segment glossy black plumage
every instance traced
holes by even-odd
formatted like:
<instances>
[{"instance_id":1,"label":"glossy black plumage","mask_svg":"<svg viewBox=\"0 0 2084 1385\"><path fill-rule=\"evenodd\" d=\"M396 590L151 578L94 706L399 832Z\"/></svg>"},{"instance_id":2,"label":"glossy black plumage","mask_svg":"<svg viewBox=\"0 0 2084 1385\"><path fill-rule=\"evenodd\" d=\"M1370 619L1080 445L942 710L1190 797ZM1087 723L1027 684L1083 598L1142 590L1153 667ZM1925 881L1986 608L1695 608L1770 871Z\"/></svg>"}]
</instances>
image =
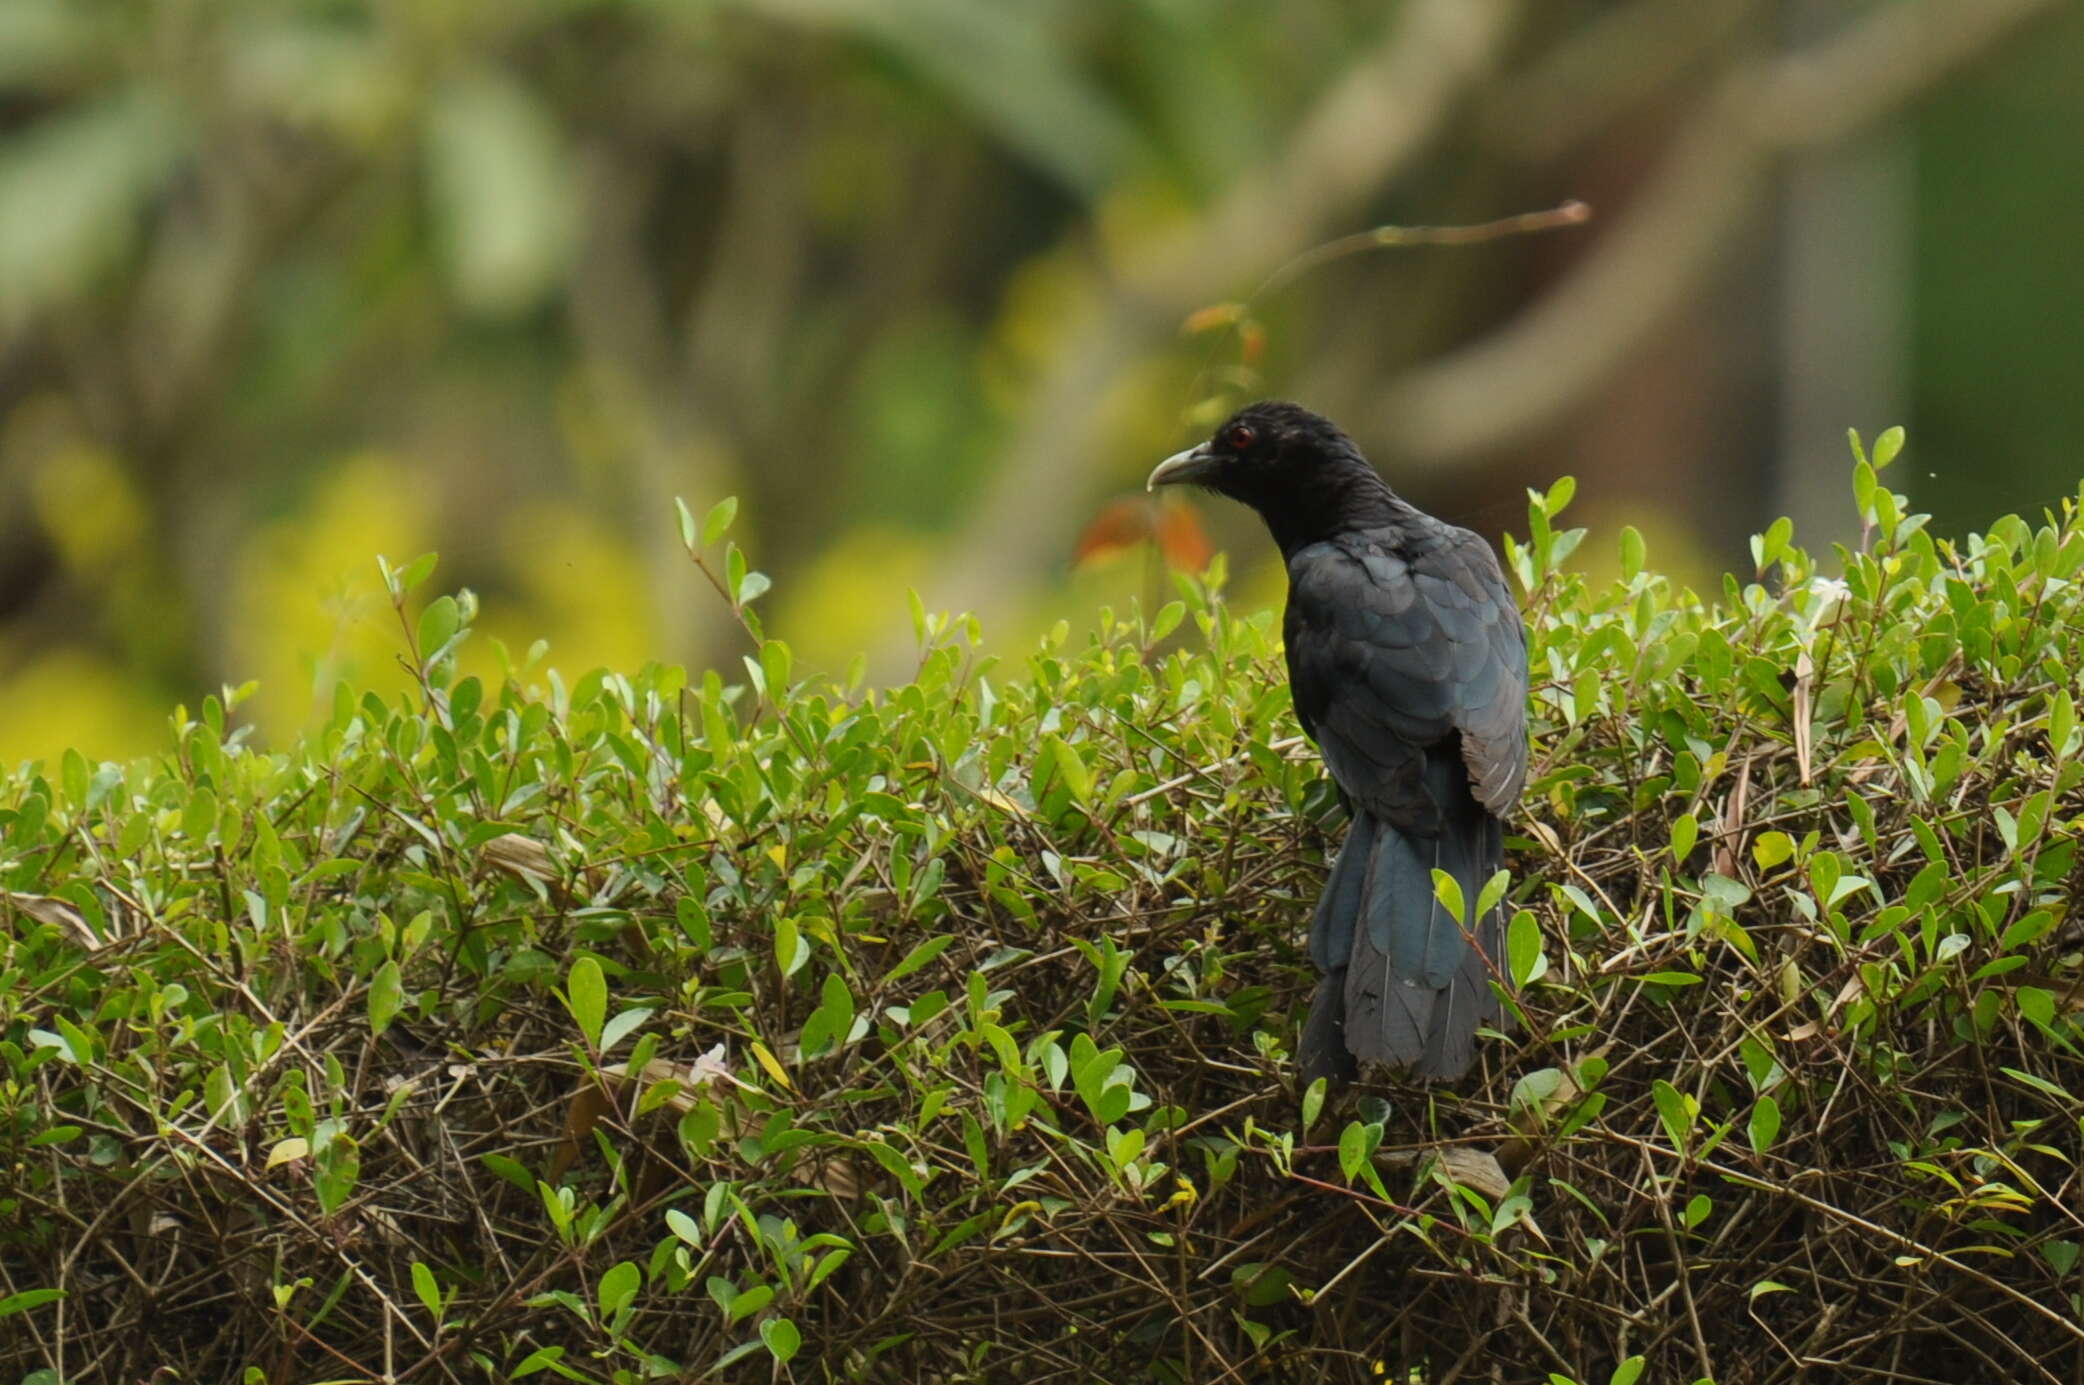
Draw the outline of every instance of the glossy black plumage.
<instances>
[{"instance_id":1,"label":"glossy black plumage","mask_svg":"<svg viewBox=\"0 0 2084 1385\"><path fill-rule=\"evenodd\" d=\"M1501 1018L1489 981L1503 968L1502 923L1496 908L1469 933L1438 904L1431 871L1452 873L1470 906L1502 860L1502 819L1516 804L1526 769L1525 707L1528 677L1523 623L1493 554L1479 536L1426 515L1398 497L1335 426L1295 404L1263 403L1239 411L1200 447L1169 459L1152 474L1151 485L1190 481L1244 502L1261 513L1282 552L1291 583L1283 630L1296 710L1350 808L1353 822L1314 917L1309 946L1323 976L1298 1050L1304 1076L1352 1076L1359 1060L1410 1066L1424 1077L1454 1078L1468 1069L1477 1025Z\"/></svg>"}]
</instances>

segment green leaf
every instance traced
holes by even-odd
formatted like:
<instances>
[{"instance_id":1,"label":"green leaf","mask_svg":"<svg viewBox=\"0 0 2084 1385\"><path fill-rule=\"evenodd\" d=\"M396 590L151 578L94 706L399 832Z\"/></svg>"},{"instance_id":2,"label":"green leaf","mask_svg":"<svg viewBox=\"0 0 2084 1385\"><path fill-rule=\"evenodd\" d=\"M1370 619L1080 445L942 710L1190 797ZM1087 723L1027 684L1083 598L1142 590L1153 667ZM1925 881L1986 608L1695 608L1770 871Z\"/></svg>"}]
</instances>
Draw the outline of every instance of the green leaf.
<instances>
[{"instance_id":1,"label":"green leaf","mask_svg":"<svg viewBox=\"0 0 2084 1385\"><path fill-rule=\"evenodd\" d=\"M358 1183L360 1168L359 1146L355 1140L343 1133L318 1146L313 1162L313 1179L321 1210L329 1217L346 1204Z\"/></svg>"},{"instance_id":2,"label":"green leaf","mask_svg":"<svg viewBox=\"0 0 2084 1385\"><path fill-rule=\"evenodd\" d=\"M768 639L762 643L760 653L761 664L770 697L779 705L788 689L793 666L791 653L787 645L778 640Z\"/></svg>"},{"instance_id":3,"label":"green leaf","mask_svg":"<svg viewBox=\"0 0 2084 1385\"><path fill-rule=\"evenodd\" d=\"M2078 725L2074 702L2068 690L2059 688L2050 698L2047 735L2050 745L2058 757L2067 757L2077 749L2072 743Z\"/></svg>"},{"instance_id":4,"label":"green leaf","mask_svg":"<svg viewBox=\"0 0 2084 1385\"><path fill-rule=\"evenodd\" d=\"M1796 851L1794 840L1788 833L1781 831L1769 831L1759 835L1753 842L1752 853L1755 861L1761 870L1769 871L1792 859Z\"/></svg>"},{"instance_id":5,"label":"green leaf","mask_svg":"<svg viewBox=\"0 0 2084 1385\"><path fill-rule=\"evenodd\" d=\"M1306 1135L1314 1125L1322 1109L1328 1088L1328 1078L1319 1077L1312 1080L1304 1092L1301 1109L1301 1121L1302 1133Z\"/></svg>"},{"instance_id":6,"label":"green leaf","mask_svg":"<svg viewBox=\"0 0 2084 1385\"><path fill-rule=\"evenodd\" d=\"M182 835L195 843L205 843L216 828L219 815L217 798L209 786L197 786L182 809L181 824Z\"/></svg>"},{"instance_id":7,"label":"green leaf","mask_svg":"<svg viewBox=\"0 0 2084 1385\"><path fill-rule=\"evenodd\" d=\"M794 916L784 915L775 922L774 952L777 966L784 978L792 977L808 962L812 950L809 941L802 936L801 927Z\"/></svg>"},{"instance_id":8,"label":"green leaf","mask_svg":"<svg viewBox=\"0 0 2084 1385\"><path fill-rule=\"evenodd\" d=\"M1487 918L1503 899L1510 882L1510 872L1500 869L1492 874L1480 890L1475 915L1478 920Z\"/></svg>"},{"instance_id":9,"label":"green leaf","mask_svg":"<svg viewBox=\"0 0 2084 1385\"><path fill-rule=\"evenodd\" d=\"M1765 1155L1776 1141L1781 1128L1781 1113L1776 1099L1767 1094L1759 1098L1754 1106L1750 1117L1748 1133L1751 1146L1755 1153Z\"/></svg>"},{"instance_id":10,"label":"green leaf","mask_svg":"<svg viewBox=\"0 0 2084 1385\"><path fill-rule=\"evenodd\" d=\"M36 1288L17 1292L0 1298L0 1318L5 1318L67 1297L66 1291L54 1288Z\"/></svg>"},{"instance_id":11,"label":"green leaf","mask_svg":"<svg viewBox=\"0 0 2084 1385\"><path fill-rule=\"evenodd\" d=\"M1543 963L1543 946L1540 928L1532 910L1523 909L1516 911L1508 927L1507 946L1509 971L1515 987L1524 987L1540 976L1546 969Z\"/></svg>"},{"instance_id":12,"label":"green leaf","mask_svg":"<svg viewBox=\"0 0 2084 1385\"><path fill-rule=\"evenodd\" d=\"M702 526L702 547L714 546L730 529L738 510L738 499L734 496L727 496L713 505L706 514Z\"/></svg>"},{"instance_id":13,"label":"green leaf","mask_svg":"<svg viewBox=\"0 0 2084 1385\"><path fill-rule=\"evenodd\" d=\"M1899 424L1886 429L1875 441L1872 458L1872 466L1877 473L1887 468L1901 453L1906 439L1905 429Z\"/></svg>"},{"instance_id":14,"label":"green leaf","mask_svg":"<svg viewBox=\"0 0 2084 1385\"><path fill-rule=\"evenodd\" d=\"M805 1058L817 1057L846 1042L851 1033L856 1012L855 1003L843 976L836 971L827 974L822 984L820 1005L804 1023L800 1037L801 1052Z\"/></svg>"},{"instance_id":15,"label":"green leaf","mask_svg":"<svg viewBox=\"0 0 2084 1385\"><path fill-rule=\"evenodd\" d=\"M817 1288L827 1278L850 1259L853 1251L851 1246L843 1246L829 1252L820 1259L805 1284L805 1295Z\"/></svg>"},{"instance_id":16,"label":"green leaf","mask_svg":"<svg viewBox=\"0 0 2084 1385\"><path fill-rule=\"evenodd\" d=\"M1466 925L1469 920L1459 882L1452 874L1442 869L1434 868L1431 873L1436 899L1446 911L1451 920Z\"/></svg>"},{"instance_id":17,"label":"green leaf","mask_svg":"<svg viewBox=\"0 0 2084 1385\"><path fill-rule=\"evenodd\" d=\"M1691 853L1697 838L1698 822L1693 813L1685 813L1672 823L1670 834L1670 851L1674 865L1682 865Z\"/></svg>"},{"instance_id":18,"label":"green leaf","mask_svg":"<svg viewBox=\"0 0 2084 1385\"><path fill-rule=\"evenodd\" d=\"M443 595L430 602L422 612L417 627L418 647L422 661L431 661L441 652L460 627L460 610L453 596Z\"/></svg>"},{"instance_id":19,"label":"green leaf","mask_svg":"<svg viewBox=\"0 0 2084 1385\"><path fill-rule=\"evenodd\" d=\"M1689 1150L1697 1115L1697 1105L1692 1098L1677 1091L1669 1082L1659 1077L1652 1084L1653 1100L1666 1131L1675 1149L1682 1153Z\"/></svg>"},{"instance_id":20,"label":"green leaf","mask_svg":"<svg viewBox=\"0 0 2084 1385\"><path fill-rule=\"evenodd\" d=\"M787 1365L800 1350L801 1342L800 1332L790 1318L776 1317L761 1321L759 1328L760 1339L776 1362Z\"/></svg>"},{"instance_id":21,"label":"green leaf","mask_svg":"<svg viewBox=\"0 0 2084 1385\"><path fill-rule=\"evenodd\" d=\"M1339 1142L1339 1159L1342 1175L1349 1184L1356 1179L1367 1156L1365 1145L1365 1128L1360 1121L1350 1121L1342 1131Z\"/></svg>"},{"instance_id":22,"label":"green leaf","mask_svg":"<svg viewBox=\"0 0 2084 1385\"><path fill-rule=\"evenodd\" d=\"M743 599L740 594L749 570L749 563L744 551L735 543L726 544L724 554L725 576L725 587L733 602L742 604Z\"/></svg>"},{"instance_id":23,"label":"green leaf","mask_svg":"<svg viewBox=\"0 0 2084 1385\"><path fill-rule=\"evenodd\" d=\"M1630 1357L1621 1362L1611 1374L1609 1385L1636 1385L1645 1368L1646 1358L1639 1354Z\"/></svg>"},{"instance_id":24,"label":"green leaf","mask_svg":"<svg viewBox=\"0 0 2084 1385\"><path fill-rule=\"evenodd\" d=\"M408 594L426 581L436 568L438 554L430 551L418 556L397 573L397 590L400 595Z\"/></svg>"},{"instance_id":25,"label":"green leaf","mask_svg":"<svg viewBox=\"0 0 2084 1385\"><path fill-rule=\"evenodd\" d=\"M416 1296L437 1324L442 1320L442 1296L434 1275L427 1265L416 1259L411 1262L410 1273Z\"/></svg>"},{"instance_id":26,"label":"green leaf","mask_svg":"<svg viewBox=\"0 0 2084 1385\"><path fill-rule=\"evenodd\" d=\"M641 1273L637 1265L629 1261L621 1261L607 1269L602 1275L597 1286L597 1301L603 1318L613 1318L632 1302L641 1286Z\"/></svg>"},{"instance_id":27,"label":"green leaf","mask_svg":"<svg viewBox=\"0 0 2084 1385\"><path fill-rule=\"evenodd\" d=\"M732 1323L740 1322L763 1309L773 1300L774 1292L771 1286L759 1284L737 1296L731 1303L727 1311L727 1316Z\"/></svg>"},{"instance_id":28,"label":"green leaf","mask_svg":"<svg viewBox=\"0 0 2084 1385\"><path fill-rule=\"evenodd\" d=\"M1633 525L1623 525L1620 536L1620 559L1622 575L1625 581L1631 581L1642 572L1646 561L1646 544L1640 532Z\"/></svg>"},{"instance_id":29,"label":"green leaf","mask_svg":"<svg viewBox=\"0 0 2084 1385\"><path fill-rule=\"evenodd\" d=\"M1044 745L1049 761L1076 803L1082 808L1091 806L1093 783L1090 771L1076 749L1058 736L1052 735L1045 739Z\"/></svg>"},{"instance_id":30,"label":"green leaf","mask_svg":"<svg viewBox=\"0 0 2084 1385\"><path fill-rule=\"evenodd\" d=\"M883 978L886 985L917 972L938 957L953 941L953 934L941 934L927 939L914 946Z\"/></svg>"},{"instance_id":31,"label":"green leaf","mask_svg":"<svg viewBox=\"0 0 2084 1385\"><path fill-rule=\"evenodd\" d=\"M1111 1127L1105 1132L1105 1142L1110 1160L1116 1170L1125 1170L1141 1155L1147 1138L1143 1130L1132 1127L1124 1131Z\"/></svg>"},{"instance_id":32,"label":"green leaf","mask_svg":"<svg viewBox=\"0 0 2084 1385\"><path fill-rule=\"evenodd\" d=\"M1815 897L1820 904L1826 907L1835 895L1837 885L1842 874L1842 866L1835 853L1828 851L1817 851L1809 860L1810 877Z\"/></svg>"},{"instance_id":33,"label":"green leaf","mask_svg":"<svg viewBox=\"0 0 2084 1385\"><path fill-rule=\"evenodd\" d=\"M698 550L698 533L695 521L684 499L676 494L674 501L679 534L684 547L692 553Z\"/></svg>"},{"instance_id":34,"label":"green leaf","mask_svg":"<svg viewBox=\"0 0 2084 1385\"><path fill-rule=\"evenodd\" d=\"M2077 1105L2076 1099L2061 1085L2040 1076L2010 1067L2001 1067L2000 1070L2008 1076L2053 1098L2059 1103L2059 1109L2069 1111Z\"/></svg>"},{"instance_id":35,"label":"green leaf","mask_svg":"<svg viewBox=\"0 0 2084 1385\"><path fill-rule=\"evenodd\" d=\"M556 1367L566 1353L563 1346L550 1346L537 1349L516 1365L512 1373L514 1379L524 1378L548 1368ZM570 1370L560 1369L560 1374L571 1375Z\"/></svg>"},{"instance_id":36,"label":"green leaf","mask_svg":"<svg viewBox=\"0 0 2084 1385\"><path fill-rule=\"evenodd\" d=\"M379 1036L383 1034L402 1006L403 995L400 968L395 960L386 960L371 978L368 995L368 1013L372 1033Z\"/></svg>"},{"instance_id":37,"label":"green leaf","mask_svg":"<svg viewBox=\"0 0 2084 1385\"><path fill-rule=\"evenodd\" d=\"M523 1192L532 1195L536 1192L538 1180L522 1164L508 1156L495 1153L487 1153L478 1157L486 1169Z\"/></svg>"},{"instance_id":38,"label":"green leaf","mask_svg":"<svg viewBox=\"0 0 2084 1385\"><path fill-rule=\"evenodd\" d=\"M668 1208L665 1214L665 1221L675 1236L690 1246L699 1249L703 1244L704 1239L698 1223L684 1211L678 1208Z\"/></svg>"},{"instance_id":39,"label":"green leaf","mask_svg":"<svg viewBox=\"0 0 2084 1385\"><path fill-rule=\"evenodd\" d=\"M581 956L571 967L568 978L566 1004L589 1046L598 1051L605 1021L608 996L605 979L599 963L592 956Z\"/></svg>"},{"instance_id":40,"label":"green leaf","mask_svg":"<svg viewBox=\"0 0 2084 1385\"><path fill-rule=\"evenodd\" d=\"M623 1040L649 1019L653 1013L652 1008L632 1007L619 1013L603 1027L599 1039L599 1049L604 1054L614 1051Z\"/></svg>"},{"instance_id":41,"label":"green leaf","mask_svg":"<svg viewBox=\"0 0 2084 1385\"><path fill-rule=\"evenodd\" d=\"M53 1016L53 1023L62 1039L64 1048L75 1063L83 1067L92 1065L96 1059L96 1045L92 1035L65 1015L60 1013Z\"/></svg>"},{"instance_id":42,"label":"green leaf","mask_svg":"<svg viewBox=\"0 0 2084 1385\"><path fill-rule=\"evenodd\" d=\"M1252 1262L1238 1267L1232 1271L1232 1286L1249 1306L1262 1307L1291 1301L1290 1287L1294 1282L1293 1274L1281 1266L1266 1262Z\"/></svg>"}]
</instances>

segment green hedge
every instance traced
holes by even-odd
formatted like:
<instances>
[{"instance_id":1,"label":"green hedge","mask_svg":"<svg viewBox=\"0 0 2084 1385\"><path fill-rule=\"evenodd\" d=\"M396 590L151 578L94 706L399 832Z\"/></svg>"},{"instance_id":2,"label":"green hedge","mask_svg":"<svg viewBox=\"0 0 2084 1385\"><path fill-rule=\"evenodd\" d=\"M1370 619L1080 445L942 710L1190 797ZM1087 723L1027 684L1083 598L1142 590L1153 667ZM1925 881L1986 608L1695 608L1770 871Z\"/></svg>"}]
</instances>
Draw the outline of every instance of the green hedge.
<instances>
[{"instance_id":1,"label":"green hedge","mask_svg":"<svg viewBox=\"0 0 2084 1385\"><path fill-rule=\"evenodd\" d=\"M398 1380L1484 1380L2072 1379L2081 1372L2077 890L2083 535L2074 503L2038 527L2011 517L1958 545L1935 539L1876 476L1901 445L1893 433L1854 468L1864 537L1823 568L1777 523L1712 601L1659 577L1624 530L1619 579L1591 585L1568 564L1584 531L1556 529L1569 481L1530 504L1530 538L1507 546L1530 616L1536 743L1508 906L1521 1013L1465 1084L1296 1091L1290 1054L1311 977L1301 938L1339 810L1291 715L1272 617L1227 609L1218 569L1148 618L1103 613L1089 642L1058 630L1019 668L996 666L971 622L917 612L918 676L888 691L801 675L753 614L764 580L725 539L729 504L682 534L748 631L743 675L512 670L496 684L454 674L471 598L419 599L432 559L387 572L419 694L393 702L341 691L327 723L279 754L248 745L229 694L182 714L156 760L25 767L0 789L0 1379Z\"/></svg>"}]
</instances>

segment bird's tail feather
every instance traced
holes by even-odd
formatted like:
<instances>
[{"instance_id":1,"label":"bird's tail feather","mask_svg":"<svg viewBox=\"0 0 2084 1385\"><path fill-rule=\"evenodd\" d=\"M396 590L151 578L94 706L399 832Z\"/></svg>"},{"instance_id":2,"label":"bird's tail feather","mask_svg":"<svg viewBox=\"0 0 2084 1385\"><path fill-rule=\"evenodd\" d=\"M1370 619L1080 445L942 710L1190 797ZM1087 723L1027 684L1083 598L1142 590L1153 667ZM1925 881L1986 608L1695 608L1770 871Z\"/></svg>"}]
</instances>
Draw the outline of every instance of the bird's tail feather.
<instances>
[{"instance_id":1,"label":"bird's tail feather","mask_svg":"<svg viewBox=\"0 0 2084 1385\"><path fill-rule=\"evenodd\" d=\"M1436 868L1453 875L1469 908L1503 857L1500 824L1471 801L1462 810L1444 815L1438 835L1408 833L1359 812L1320 902L1311 935L1312 957L1327 975L1318 987L1300 1054L1306 1074L1338 1074L1326 1047L1350 1070L1355 1058L1412 1067L1422 1076L1451 1079L1465 1072L1473 1059L1475 1028L1502 1017L1490 980L1503 957L1501 911L1495 908L1469 933L1437 899L1431 873Z\"/></svg>"},{"instance_id":2,"label":"bird's tail feather","mask_svg":"<svg viewBox=\"0 0 2084 1385\"><path fill-rule=\"evenodd\" d=\"M1375 820L1364 810L1356 809L1345 841L1336 859L1313 917L1309 938L1311 956L1322 976L1315 991L1296 1055L1305 1085L1319 1076L1348 1081L1357 1074L1357 1065L1345 1039L1345 985L1376 828Z\"/></svg>"},{"instance_id":3,"label":"bird's tail feather","mask_svg":"<svg viewBox=\"0 0 2084 1385\"><path fill-rule=\"evenodd\" d=\"M1346 1043L1344 1030L1346 967L1341 965L1324 972L1315 990L1296 1055L1304 1086L1321 1077L1336 1081L1349 1081L1357 1076L1357 1062Z\"/></svg>"},{"instance_id":4,"label":"bird's tail feather","mask_svg":"<svg viewBox=\"0 0 2084 1385\"><path fill-rule=\"evenodd\" d=\"M1364 810L1356 809L1345 841L1335 861L1313 917L1309 938L1312 960L1322 974L1345 966L1349 957L1375 835L1375 820Z\"/></svg>"}]
</instances>

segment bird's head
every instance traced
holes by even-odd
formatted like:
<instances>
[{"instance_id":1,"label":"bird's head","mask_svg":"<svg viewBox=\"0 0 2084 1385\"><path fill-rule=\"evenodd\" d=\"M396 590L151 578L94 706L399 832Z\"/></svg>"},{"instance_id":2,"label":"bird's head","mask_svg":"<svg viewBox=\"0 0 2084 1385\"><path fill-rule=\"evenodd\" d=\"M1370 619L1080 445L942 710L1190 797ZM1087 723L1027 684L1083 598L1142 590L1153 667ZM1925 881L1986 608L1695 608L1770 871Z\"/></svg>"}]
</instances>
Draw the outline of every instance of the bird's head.
<instances>
[{"instance_id":1,"label":"bird's head","mask_svg":"<svg viewBox=\"0 0 2084 1385\"><path fill-rule=\"evenodd\" d=\"M1292 403L1269 401L1245 406L1220 425L1207 441L1165 459L1149 474L1147 490L1170 484L1195 484L1254 507L1265 518L1284 548L1320 537L1351 519L1367 517L1394 497L1349 437L1324 417Z\"/></svg>"}]
</instances>

